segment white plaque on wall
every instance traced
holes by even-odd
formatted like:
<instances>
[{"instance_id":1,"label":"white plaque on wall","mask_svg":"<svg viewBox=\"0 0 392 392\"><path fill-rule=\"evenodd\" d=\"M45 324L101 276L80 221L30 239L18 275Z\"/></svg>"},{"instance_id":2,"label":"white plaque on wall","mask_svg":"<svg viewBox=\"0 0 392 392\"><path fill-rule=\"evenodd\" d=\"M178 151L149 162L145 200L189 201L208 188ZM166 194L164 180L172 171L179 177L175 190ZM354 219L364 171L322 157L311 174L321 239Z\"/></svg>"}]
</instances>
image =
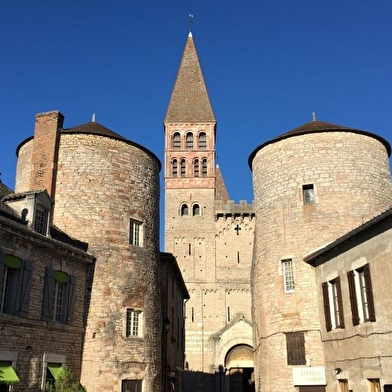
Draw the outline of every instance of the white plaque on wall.
<instances>
[{"instance_id":1,"label":"white plaque on wall","mask_svg":"<svg viewBox=\"0 0 392 392\"><path fill-rule=\"evenodd\" d=\"M301 368L292 368L293 380L293 385L297 386L304 385L326 385L325 367L305 367Z\"/></svg>"}]
</instances>

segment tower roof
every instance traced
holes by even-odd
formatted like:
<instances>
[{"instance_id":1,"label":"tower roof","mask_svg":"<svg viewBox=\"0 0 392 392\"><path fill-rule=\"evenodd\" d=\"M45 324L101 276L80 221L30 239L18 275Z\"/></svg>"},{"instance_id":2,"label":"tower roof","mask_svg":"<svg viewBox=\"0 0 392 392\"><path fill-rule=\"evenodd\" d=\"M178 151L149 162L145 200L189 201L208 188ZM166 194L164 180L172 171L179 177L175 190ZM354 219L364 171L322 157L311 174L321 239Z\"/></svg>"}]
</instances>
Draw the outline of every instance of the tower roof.
<instances>
[{"instance_id":1,"label":"tower roof","mask_svg":"<svg viewBox=\"0 0 392 392\"><path fill-rule=\"evenodd\" d=\"M193 38L192 33L189 33L174 86L164 122L216 122L209 97Z\"/></svg>"},{"instance_id":2,"label":"tower roof","mask_svg":"<svg viewBox=\"0 0 392 392\"><path fill-rule=\"evenodd\" d=\"M356 129L327 122L319 121L314 120L304 124L290 131L268 141L262 144L255 149L250 155L248 159L248 163L250 168L252 169L252 162L257 152L266 146L285 139L296 136L313 133L322 132L348 132L360 134L368 136L376 139L382 143L385 147L389 157L391 153L391 147L388 141L383 138L382 137L370 132Z\"/></svg>"}]
</instances>

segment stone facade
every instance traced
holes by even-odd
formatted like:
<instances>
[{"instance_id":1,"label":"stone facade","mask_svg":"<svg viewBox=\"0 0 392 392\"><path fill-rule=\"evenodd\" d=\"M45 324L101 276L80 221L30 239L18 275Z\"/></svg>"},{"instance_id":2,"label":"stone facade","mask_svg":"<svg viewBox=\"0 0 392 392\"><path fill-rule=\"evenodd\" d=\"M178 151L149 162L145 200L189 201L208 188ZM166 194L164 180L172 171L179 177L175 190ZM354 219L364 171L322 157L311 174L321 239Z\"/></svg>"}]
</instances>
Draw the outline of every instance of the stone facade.
<instances>
[{"instance_id":1,"label":"stone facade","mask_svg":"<svg viewBox=\"0 0 392 392\"><path fill-rule=\"evenodd\" d=\"M252 348L250 273L254 232L254 217L253 206L243 202L237 204L229 200L220 171L215 162L215 146L216 124L191 33L186 43L183 56L164 123L165 135L165 250L175 255L190 295L187 305L185 326L186 334L184 388L187 392L200 391L229 391L233 386L233 373L240 374L242 384L250 379L253 369L253 361L240 360L228 362L231 352L240 347ZM251 370L243 372L244 367Z\"/></svg>"},{"instance_id":2,"label":"stone facade","mask_svg":"<svg viewBox=\"0 0 392 392\"><path fill-rule=\"evenodd\" d=\"M256 391L296 391L293 381L293 367L298 366L324 366L324 349L320 335L320 320L317 301L317 288L314 270L302 260L304 255L333 240L389 207L392 192L388 160L389 144L375 135L330 124L314 121L264 144L254 151L249 159L253 174L256 218L255 250L252 273L252 309L254 328ZM304 352L302 357L291 360L288 353L290 345ZM284 275L285 262L291 262L291 276ZM290 339L297 338L302 335L303 342L289 343ZM292 287L286 288L287 279Z\"/></svg>"},{"instance_id":3,"label":"stone facade","mask_svg":"<svg viewBox=\"0 0 392 392\"><path fill-rule=\"evenodd\" d=\"M48 366L53 363L58 365L70 367L79 379L81 371L81 355L86 318L88 277L95 258L85 251L86 247L52 227L48 229L51 237L38 233L30 224L35 222L21 219L17 209L35 206L39 197L47 192L13 195L9 189L2 194L0 189L0 194L6 201L0 201L0 360L2 364L9 363L15 370L20 381L12 387L12 392L33 391L42 391L49 373ZM49 287L51 273L57 279L56 273L67 279L63 284L63 302L56 301L57 311L51 308L48 315L44 308L52 304L53 296L59 293L53 285L53 292ZM0 181L0 188L5 188Z\"/></svg>"},{"instance_id":4,"label":"stone facade","mask_svg":"<svg viewBox=\"0 0 392 392\"><path fill-rule=\"evenodd\" d=\"M58 129L60 122L53 121L53 117L63 118L59 111L37 115L35 137L24 142L18 147L17 192L25 191L33 186L39 187L46 186L52 167L56 168L51 180L55 183L54 192L53 222L67 233L89 244L89 249L97 257L91 295L91 300L84 342L81 382L88 390L101 391L120 391L130 383L141 382L144 391L158 391L161 387L161 338L162 330L159 265L159 177L160 163L153 153L94 122L68 129ZM36 175L36 165L35 142L41 144L44 140L46 145L56 143L55 163L45 165L48 170Z\"/></svg>"},{"instance_id":5,"label":"stone facade","mask_svg":"<svg viewBox=\"0 0 392 392\"><path fill-rule=\"evenodd\" d=\"M392 301L389 289L389 284L392 273L391 257L392 253L392 209L369 221L323 248L307 256L304 260L314 267L317 280L318 304L321 320L321 337L324 345L326 372L327 391L335 391L337 385L347 385L349 390L361 391L376 390L382 390L389 390L392 385L392 359L391 343ZM361 274L365 272L366 265L369 277L365 284L365 294L359 282ZM335 293L340 299L337 303L334 299L334 292L331 288L338 283L339 288ZM350 285L350 278L354 283L354 290Z\"/></svg>"}]
</instances>

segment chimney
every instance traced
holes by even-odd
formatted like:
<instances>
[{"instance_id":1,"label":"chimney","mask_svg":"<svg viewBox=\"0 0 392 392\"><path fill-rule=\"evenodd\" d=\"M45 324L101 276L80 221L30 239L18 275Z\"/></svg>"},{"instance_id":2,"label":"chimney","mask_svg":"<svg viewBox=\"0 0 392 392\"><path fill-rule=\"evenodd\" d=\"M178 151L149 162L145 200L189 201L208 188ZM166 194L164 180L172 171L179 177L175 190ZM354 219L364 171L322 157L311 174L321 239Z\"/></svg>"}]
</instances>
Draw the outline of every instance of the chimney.
<instances>
[{"instance_id":1,"label":"chimney","mask_svg":"<svg viewBox=\"0 0 392 392\"><path fill-rule=\"evenodd\" d=\"M47 112L36 114L32 159L32 169L30 180L30 190L37 190L46 189L50 197L54 200L54 196L57 170L58 147L59 141L59 131L63 126L64 116L58 111Z\"/></svg>"}]
</instances>

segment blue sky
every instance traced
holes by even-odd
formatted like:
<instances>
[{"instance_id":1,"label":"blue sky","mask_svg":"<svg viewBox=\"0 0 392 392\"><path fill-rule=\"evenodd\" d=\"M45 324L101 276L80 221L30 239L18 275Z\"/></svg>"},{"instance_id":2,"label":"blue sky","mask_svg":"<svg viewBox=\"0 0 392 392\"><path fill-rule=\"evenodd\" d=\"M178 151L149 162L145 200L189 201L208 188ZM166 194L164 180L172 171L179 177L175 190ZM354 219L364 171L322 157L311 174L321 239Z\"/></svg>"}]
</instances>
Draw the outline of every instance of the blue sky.
<instances>
[{"instance_id":1,"label":"blue sky","mask_svg":"<svg viewBox=\"0 0 392 392\"><path fill-rule=\"evenodd\" d=\"M101 124L151 150L163 161L163 120L188 32L188 13L194 13L192 29L218 125L217 156L231 199L252 201L252 178L247 162L249 154L261 143L311 120L311 114L315 110L318 119L377 133L392 142L391 114L392 102L392 2L388 0L367 1L363 0L247 0L153 1L115 0L111 1L89 0L2 0L0 7L0 120L1 144L0 167L3 182L14 188L16 156L15 151L18 144L33 134L35 113L59 109L64 115L66 128L90 121L93 113Z\"/></svg>"}]
</instances>

